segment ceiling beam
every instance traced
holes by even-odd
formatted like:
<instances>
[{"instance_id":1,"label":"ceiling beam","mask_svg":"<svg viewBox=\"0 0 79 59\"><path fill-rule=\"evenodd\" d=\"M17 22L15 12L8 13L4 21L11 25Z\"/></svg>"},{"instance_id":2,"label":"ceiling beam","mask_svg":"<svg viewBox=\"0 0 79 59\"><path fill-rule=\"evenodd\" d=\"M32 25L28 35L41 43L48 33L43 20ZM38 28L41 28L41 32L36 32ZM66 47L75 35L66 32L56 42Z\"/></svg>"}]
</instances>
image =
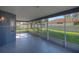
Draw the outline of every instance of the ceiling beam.
<instances>
[{"instance_id":1,"label":"ceiling beam","mask_svg":"<svg viewBox=\"0 0 79 59\"><path fill-rule=\"evenodd\" d=\"M39 20L48 18L52 17L61 16L59 15L64 15L72 13L79 12L79 7L78 7L71 9L67 10L57 13L49 15L42 17L30 20L31 21Z\"/></svg>"}]
</instances>

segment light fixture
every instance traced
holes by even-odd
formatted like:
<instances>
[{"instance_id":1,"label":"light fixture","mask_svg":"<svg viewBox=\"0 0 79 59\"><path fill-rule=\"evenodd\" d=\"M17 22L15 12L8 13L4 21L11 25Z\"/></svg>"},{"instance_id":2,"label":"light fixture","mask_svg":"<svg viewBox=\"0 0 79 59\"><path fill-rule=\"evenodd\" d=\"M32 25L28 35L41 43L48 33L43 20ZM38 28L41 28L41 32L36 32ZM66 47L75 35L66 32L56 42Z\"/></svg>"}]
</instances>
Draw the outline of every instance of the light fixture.
<instances>
[{"instance_id":1,"label":"light fixture","mask_svg":"<svg viewBox=\"0 0 79 59\"><path fill-rule=\"evenodd\" d=\"M0 16L0 22L4 21L5 18L2 16Z\"/></svg>"}]
</instances>

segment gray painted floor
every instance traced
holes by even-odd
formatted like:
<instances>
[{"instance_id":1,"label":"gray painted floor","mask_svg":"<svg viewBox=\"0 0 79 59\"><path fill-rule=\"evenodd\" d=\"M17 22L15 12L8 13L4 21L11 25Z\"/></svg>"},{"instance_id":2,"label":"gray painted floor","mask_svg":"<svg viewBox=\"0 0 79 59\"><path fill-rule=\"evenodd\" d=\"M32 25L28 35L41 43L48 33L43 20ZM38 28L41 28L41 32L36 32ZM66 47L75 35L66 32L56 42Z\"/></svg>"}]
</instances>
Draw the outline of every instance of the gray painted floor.
<instances>
[{"instance_id":1,"label":"gray painted floor","mask_svg":"<svg viewBox=\"0 0 79 59\"><path fill-rule=\"evenodd\" d=\"M14 52L21 53L26 53L24 52L29 53L51 53L49 52L53 53L51 52L57 53L61 53L59 52L64 53L68 52L68 53L72 52L66 49L56 45L47 41L35 36L33 36L27 33L19 33L21 34L16 34L16 39L17 37L16 42L13 42L1 47L0 48L0 52L4 52L7 53L5 52L9 53L7 52L11 53L9 52L14 53Z\"/></svg>"}]
</instances>

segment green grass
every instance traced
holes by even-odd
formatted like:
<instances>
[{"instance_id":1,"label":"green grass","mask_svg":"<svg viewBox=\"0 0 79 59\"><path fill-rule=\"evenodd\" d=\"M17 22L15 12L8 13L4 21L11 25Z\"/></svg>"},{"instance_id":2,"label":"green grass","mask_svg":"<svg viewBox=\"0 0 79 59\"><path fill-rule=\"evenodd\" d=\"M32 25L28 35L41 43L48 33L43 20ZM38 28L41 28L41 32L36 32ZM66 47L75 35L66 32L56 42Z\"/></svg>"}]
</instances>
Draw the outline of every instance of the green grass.
<instances>
[{"instance_id":1,"label":"green grass","mask_svg":"<svg viewBox=\"0 0 79 59\"><path fill-rule=\"evenodd\" d=\"M16 28L16 32L28 32L29 29L25 28Z\"/></svg>"},{"instance_id":2,"label":"green grass","mask_svg":"<svg viewBox=\"0 0 79 59\"><path fill-rule=\"evenodd\" d=\"M75 32L68 32L70 31L66 32L67 40L68 42L72 42L77 43L79 44L79 33ZM64 40L64 31L62 30L60 30L48 29L49 31L49 36L52 37L57 37L55 38L60 39ZM45 30L47 30L43 28L43 31L46 32Z\"/></svg>"},{"instance_id":3,"label":"green grass","mask_svg":"<svg viewBox=\"0 0 79 59\"><path fill-rule=\"evenodd\" d=\"M58 39L64 40L64 31L60 29L53 28L49 28L48 31L49 31L49 35L50 37L54 37ZM79 45L79 32L77 32L67 31L66 34L68 43L69 42L78 43ZM47 32L46 28L41 28L43 29L39 28L33 28L31 29L22 29L18 30L17 28L16 32L27 32L29 30L31 32L33 32L42 33L43 36L47 37ZM42 29L42 32L41 31Z\"/></svg>"},{"instance_id":4,"label":"green grass","mask_svg":"<svg viewBox=\"0 0 79 59\"><path fill-rule=\"evenodd\" d=\"M28 30L16 30L16 32L28 32Z\"/></svg>"}]
</instances>

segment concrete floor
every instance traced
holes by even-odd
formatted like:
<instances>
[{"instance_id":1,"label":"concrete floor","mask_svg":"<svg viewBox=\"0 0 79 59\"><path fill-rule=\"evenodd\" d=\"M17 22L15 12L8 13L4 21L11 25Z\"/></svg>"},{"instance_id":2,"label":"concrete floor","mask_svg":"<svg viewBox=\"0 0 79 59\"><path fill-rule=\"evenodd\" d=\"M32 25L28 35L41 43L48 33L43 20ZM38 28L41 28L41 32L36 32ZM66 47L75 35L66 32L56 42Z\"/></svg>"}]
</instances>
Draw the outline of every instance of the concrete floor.
<instances>
[{"instance_id":1,"label":"concrete floor","mask_svg":"<svg viewBox=\"0 0 79 59\"><path fill-rule=\"evenodd\" d=\"M33 36L27 33L19 33L21 34L16 34L16 42L13 42L1 47L0 46L0 51L1 53L5 52L6 53L7 52L8 53L12 52L10 53L54 53L52 52L57 53L67 53L68 51L68 53L72 52L60 46L58 46L54 44L40 38L35 36Z\"/></svg>"}]
</instances>

